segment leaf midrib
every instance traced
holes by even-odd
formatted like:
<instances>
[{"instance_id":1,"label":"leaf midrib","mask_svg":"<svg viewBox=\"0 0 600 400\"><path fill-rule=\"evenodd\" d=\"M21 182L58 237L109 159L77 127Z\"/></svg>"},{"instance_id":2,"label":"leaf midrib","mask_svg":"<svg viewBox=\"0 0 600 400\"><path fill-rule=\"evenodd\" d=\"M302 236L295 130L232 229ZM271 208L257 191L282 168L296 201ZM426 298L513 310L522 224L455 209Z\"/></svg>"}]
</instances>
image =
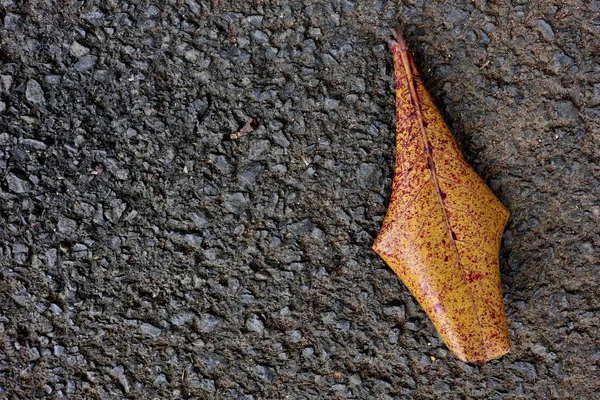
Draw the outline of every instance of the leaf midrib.
<instances>
[{"instance_id":1,"label":"leaf midrib","mask_svg":"<svg viewBox=\"0 0 600 400\"><path fill-rule=\"evenodd\" d=\"M442 198L441 191L438 180L437 172L428 141L423 119L419 97L416 90L409 60L408 50L400 49L400 53L408 84L409 92L418 122L418 128L421 134L422 142L424 150L431 173L431 181L434 185L447 228L449 233L453 233L448 214ZM485 355L487 353L485 346L486 342L483 333L482 321L481 321L473 292L468 282L465 269L461 260L454 237L451 234L451 240L459 267L461 271L462 277L470 295L473 311L477 319L479 334L481 342L481 349Z\"/></svg>"}]
</instances>

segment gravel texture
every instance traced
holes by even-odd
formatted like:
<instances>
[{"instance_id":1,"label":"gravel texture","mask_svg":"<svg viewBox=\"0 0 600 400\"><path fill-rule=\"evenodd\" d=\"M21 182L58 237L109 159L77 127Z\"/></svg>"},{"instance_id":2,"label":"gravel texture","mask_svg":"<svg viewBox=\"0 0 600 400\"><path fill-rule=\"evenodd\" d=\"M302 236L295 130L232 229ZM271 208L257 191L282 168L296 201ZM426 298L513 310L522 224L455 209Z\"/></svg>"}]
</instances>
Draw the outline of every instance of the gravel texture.
<instances>
[{"instance_id":1,"label":"gravel texture","mask_svg":"<svg viewBox=\"0 0 600 400\"><path fill-rule=\"evenodd\" d=\"M125 2L115 1L0 1L0 399L147 399L222 398L226 399L327 398L430 399L598 399L600 368L600 199L600 1L385 1L265 1L181 0ZM505 357L483 365L463 364L447 351L425 315L402 284L370 248L386 211L394 162L394 101L391 57L384 42L391 26L403 28L426 82L466 156L512 213L505 235L501 260L506 308L514 349ZM255 118L256 129L232 141L231 135Z\"/></svg>"}]
</instances>

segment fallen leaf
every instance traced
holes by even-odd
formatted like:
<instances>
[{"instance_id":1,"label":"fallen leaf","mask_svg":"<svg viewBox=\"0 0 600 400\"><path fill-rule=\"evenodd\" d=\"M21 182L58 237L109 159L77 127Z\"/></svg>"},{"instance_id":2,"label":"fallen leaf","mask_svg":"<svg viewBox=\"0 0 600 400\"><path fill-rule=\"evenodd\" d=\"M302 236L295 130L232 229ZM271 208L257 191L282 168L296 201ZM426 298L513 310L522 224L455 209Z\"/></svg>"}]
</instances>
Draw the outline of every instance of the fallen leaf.
<instances>
[{"instance_id":1,"label":"fallen leaf","mask_svg":"<svg viewBox=\"0 0 600 400\"><path fill-rule=\"evenodd\" d=\"M231 140L235 140L250 133L256 128L257 124L256 120L254 119L250 119L250 120L246 122L242 128L236 132L234 132L230 134L230 138Z\"/></svg>"},{"instance_id":2,"label":"fallen leaf","mask_svg":"<svg viewBox=\"0 0 600 400\"><path fill-rule=\"evenodd\" d=\"M395 40L390 40L389 45L393 55L396 92L396 160L390 204L380 232L372 247L399 276L424 309L448 347L459 359L469 362L484 362L501 356L511 349L503 303L499 269L499 254L501 238L509 213L463 157L452 135L424 85L404 39L394 30Z\"/></svg>"}]
</instances>

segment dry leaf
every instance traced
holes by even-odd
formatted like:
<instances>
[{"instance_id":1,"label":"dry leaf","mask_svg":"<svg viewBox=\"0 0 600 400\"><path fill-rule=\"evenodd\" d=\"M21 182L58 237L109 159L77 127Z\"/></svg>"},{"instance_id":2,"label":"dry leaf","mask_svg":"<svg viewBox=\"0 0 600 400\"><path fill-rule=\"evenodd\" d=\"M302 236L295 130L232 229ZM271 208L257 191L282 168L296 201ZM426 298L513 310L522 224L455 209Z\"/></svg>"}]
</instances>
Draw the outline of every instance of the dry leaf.
<instances>
[{"instance_id":1,"label":"dry leaf","mask_svg":"<svg viewBox=\"0 0 600 400\"><path fill-rule=\"evenodd\" d=\"M256 120L254 119L249 119L244 125L241 129L236 132L234 132L230 134L230 138L231 140L235 140L248 134L252 132L256 128L257 124Z\"/></svg>"},{"instance_id":2,"label":"dry leaf","mask_svg":"<svg viewBox=\"0 0 600 400\"><path fill-rule=\"evenodd\" d=\"M501 356L509 351L510 343L503 303L498 260L502 233L510 214L463 157L447 126L422 82L406 43L398 33L394 32L395 39L388 43L393 54L396 90L396 163L390 204L380 232L372 247L400 277L427 313L446 344L461 360L471 362L484 362Z\"/></svg>"}]
</instances>

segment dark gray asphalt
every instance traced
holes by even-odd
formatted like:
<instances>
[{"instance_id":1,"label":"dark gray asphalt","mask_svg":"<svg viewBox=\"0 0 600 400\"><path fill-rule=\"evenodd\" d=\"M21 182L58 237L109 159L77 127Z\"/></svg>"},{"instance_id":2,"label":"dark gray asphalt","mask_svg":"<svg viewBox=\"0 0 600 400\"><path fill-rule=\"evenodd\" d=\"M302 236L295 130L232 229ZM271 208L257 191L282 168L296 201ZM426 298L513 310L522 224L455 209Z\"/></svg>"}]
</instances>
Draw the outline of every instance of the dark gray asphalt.
<instances>
[{"instance_id":1,"label":"dark gray asphalt","mask_svg":"<svg viewBox=\"0 0 600 400\"><path fill-rule=\"evenodd\" d=\"M600 63L600 1L271 1L40 1L0 0L0 397L11 399L276 399L280 398L429 399L593 399L599 391L600 345L600 235ZM425 315L402 284L370 248L386 211L394 162L394 101L391 58L384 42L391 26L403 28L426 82L468 159L512 213L504 238L501 260L506 309L514 348L507 356L482 366L463 364L447 351ZM254 118L255 130L233 140L230 135Z\"/></svg>"}]
</instances>

